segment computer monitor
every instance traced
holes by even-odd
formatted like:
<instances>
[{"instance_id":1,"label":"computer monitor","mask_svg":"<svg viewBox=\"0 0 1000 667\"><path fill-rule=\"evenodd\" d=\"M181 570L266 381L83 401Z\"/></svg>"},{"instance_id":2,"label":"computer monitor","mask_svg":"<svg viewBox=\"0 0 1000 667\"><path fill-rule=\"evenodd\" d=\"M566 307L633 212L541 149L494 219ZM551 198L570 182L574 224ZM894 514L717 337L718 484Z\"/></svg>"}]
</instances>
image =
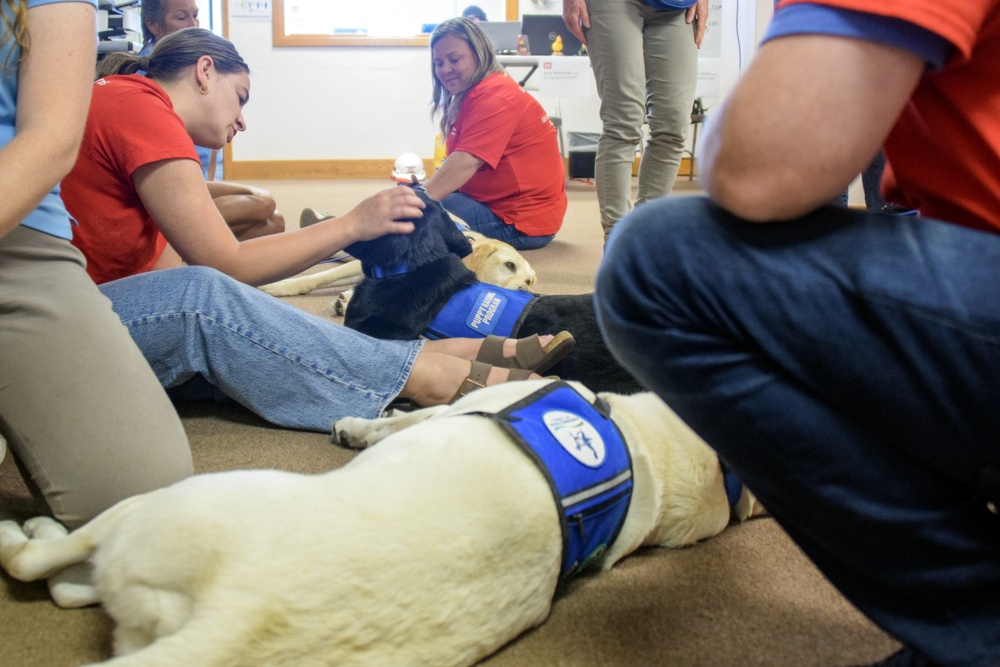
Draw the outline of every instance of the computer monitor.
<instances>
[{"instance_id":1,"label":"computer monitor","mask_svg":"<svg viewBox=\"0 0 1000 667\"><path fill-rule=\"evenodd\" d=\"M482 29L493 45L495 53L501 53L512 54L516 53L518 38L520 34L521 26L520 22L514 21L480 21L475 24Z\"/></svg>"},{"instance_id":2,"label":"computer monitor","mask_svg":"<svg viewBox=\"0 0 1000 667\"><path fill-rule=\"evenodd\" d=\"M562 54L569 56L580 55L582 48L582 42L570 33L561 15L550 15L526 14L522 16L521 31L528 39L528 44L531 55L540 56L547 56L552 54L552 45L557 36L561 36L563 47Z\"/></svg>"}]
</instances>

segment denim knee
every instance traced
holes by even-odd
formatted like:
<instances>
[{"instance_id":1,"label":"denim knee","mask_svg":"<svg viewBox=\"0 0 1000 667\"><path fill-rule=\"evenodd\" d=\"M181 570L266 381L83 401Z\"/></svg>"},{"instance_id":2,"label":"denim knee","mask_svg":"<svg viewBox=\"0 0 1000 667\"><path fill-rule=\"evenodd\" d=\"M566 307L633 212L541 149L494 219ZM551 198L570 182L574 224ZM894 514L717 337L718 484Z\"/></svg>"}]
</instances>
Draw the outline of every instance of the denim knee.
<instances>
[{"instance_id":1,"label":"denim knee","mask_svg":"<svg viewBox=\"0 0 1000 667\"><path fill-rule=\"evenodd\" d=\"M163 282L165 289L172 289L183 295L183 303L192 308L194 304L207 304L230 303L230 297L238 293L244 293L248 290L256 289L242 283L214 268L202 266L189 266L170 270L164 273L163 277L170 279Z\"/></svg>"},{"instance_id":2,"label":"denim knee","mask_svg":"<svg viewBox=\"0 0 1000 667\"><path fill-rule=\"evenodd\" d=\"M644 308L642 294L655 284L658 290L680 279L684 266L690 264L696 245L691 233L702 233L720 210L703 197L680 197L647 202L633 210L619 221L610 234L596 280L596 298L601 307L629 317L642 315L634 308Z\"/></svg>"}]
</instances>

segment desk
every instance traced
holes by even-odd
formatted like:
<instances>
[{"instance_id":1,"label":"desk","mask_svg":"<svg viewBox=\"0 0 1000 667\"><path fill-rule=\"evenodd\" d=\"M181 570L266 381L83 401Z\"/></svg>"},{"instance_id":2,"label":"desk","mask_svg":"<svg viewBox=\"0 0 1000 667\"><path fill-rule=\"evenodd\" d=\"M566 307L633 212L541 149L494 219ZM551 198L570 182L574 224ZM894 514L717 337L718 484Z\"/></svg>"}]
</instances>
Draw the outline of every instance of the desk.
<instances>
[{"instance_id":1,"label":"desk","mask_svg":"<svg viewBox=\"0 0 1000 667\"><path fill-rule=\"evenodd\" d=\"M525 87L527 82L537 69L540 61L540 56L497 55L496 58L499 63L506 68L513 67L531 67L528 72L519 82L520 87Z\"/></svg>"}]
</instances>

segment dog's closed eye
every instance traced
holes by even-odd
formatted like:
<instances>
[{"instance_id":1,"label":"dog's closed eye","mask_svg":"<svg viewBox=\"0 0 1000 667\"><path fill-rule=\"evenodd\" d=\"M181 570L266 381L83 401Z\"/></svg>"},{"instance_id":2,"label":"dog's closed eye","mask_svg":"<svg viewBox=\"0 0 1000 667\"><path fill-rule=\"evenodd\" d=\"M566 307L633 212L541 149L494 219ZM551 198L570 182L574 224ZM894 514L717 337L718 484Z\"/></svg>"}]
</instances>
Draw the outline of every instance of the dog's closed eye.
<instances>
[{"instance_id":1,"label":"dog's closed eye","mask_svg":"<svg viewBox=\"0 0 1000 667\"><path fill-rule=\"evenodd\" d=\"M510 261L506 261L504 264L505 268L506 268L513 273L517 270L517 268L514 262Z\"/></svg>"}]
</instances>

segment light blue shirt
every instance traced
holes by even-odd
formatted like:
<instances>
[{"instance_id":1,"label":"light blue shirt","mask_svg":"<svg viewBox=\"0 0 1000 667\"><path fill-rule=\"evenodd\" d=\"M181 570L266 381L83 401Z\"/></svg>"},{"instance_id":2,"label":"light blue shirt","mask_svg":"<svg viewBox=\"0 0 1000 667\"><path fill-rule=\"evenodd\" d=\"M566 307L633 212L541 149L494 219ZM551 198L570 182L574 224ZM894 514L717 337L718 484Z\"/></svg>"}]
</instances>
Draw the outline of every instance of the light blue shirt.
<instances>
[{"instance_id":1,"label":"light blue shirt","mask_svg":"<svg viewBox=\"0 0 1000 667\"><path fill-rule=\"evenodd\" d=\"M16 110L18 87L18 61L21 55L21 48L8 33L7 38L0 47L0 147L6 146L14 137L16 125ZM22 221L22 225L67 240L72 238L72 230L68 215L59 194L58 183L43 199L35 210ZM27 5L28 9L44 5L65 2L83 2L96 8L97 0L28 0ZM2 10L8 19L14 19L11 10L4 4Z\"/></svg>"}]
</instances>

